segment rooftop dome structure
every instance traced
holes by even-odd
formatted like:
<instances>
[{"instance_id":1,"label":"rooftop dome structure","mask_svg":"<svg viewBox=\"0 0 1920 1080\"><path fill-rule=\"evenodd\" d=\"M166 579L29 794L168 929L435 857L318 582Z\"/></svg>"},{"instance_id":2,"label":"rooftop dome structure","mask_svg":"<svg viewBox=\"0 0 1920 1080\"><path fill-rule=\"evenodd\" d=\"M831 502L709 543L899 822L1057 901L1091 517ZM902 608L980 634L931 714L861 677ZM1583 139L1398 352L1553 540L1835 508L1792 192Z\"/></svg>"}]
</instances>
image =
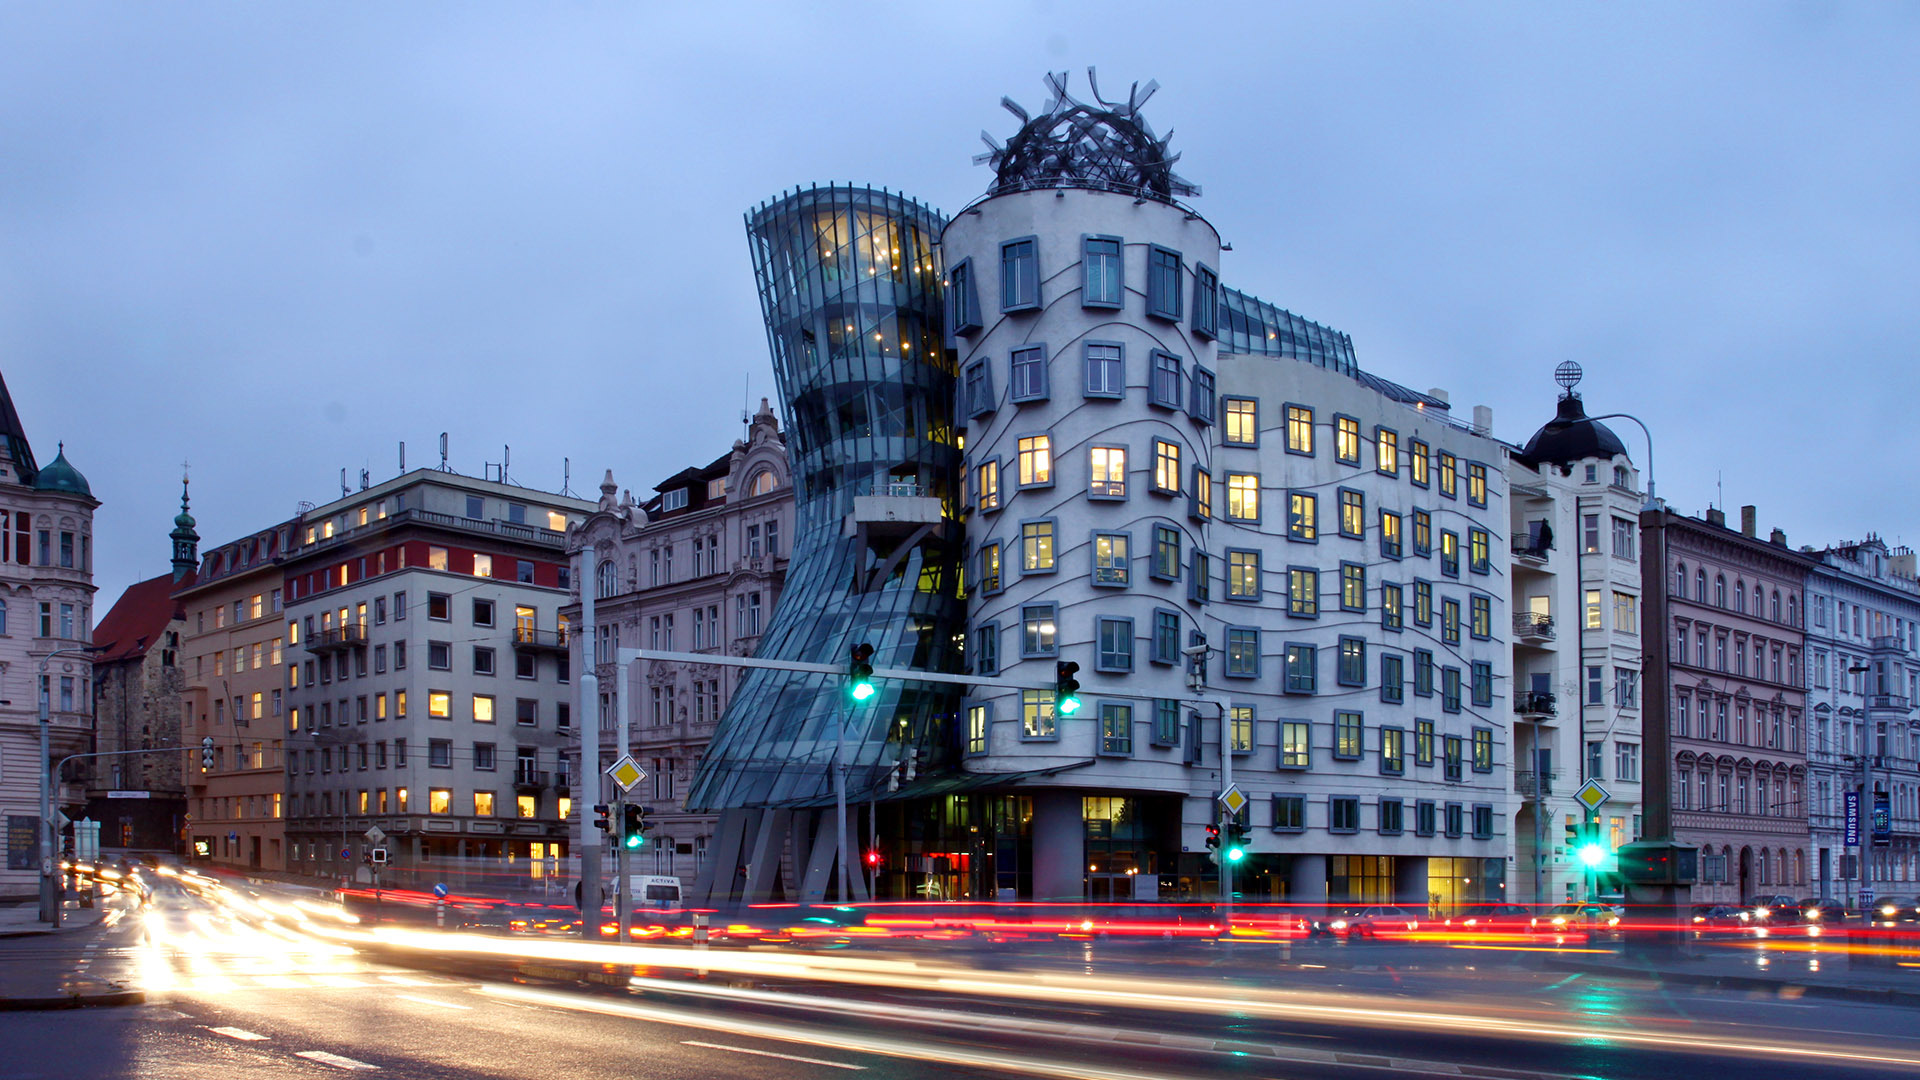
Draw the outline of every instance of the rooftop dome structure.
<instances>
[{"instance_id":1,"label":"rooftop dome structure","mask_svg":"<svg viewBox=\"0 0 1920 1080\"><path fill-rule=\"evenodd\" d=\"M1558 366L1555 378L1565 391L1559 401L1556 416L1534 434L1523 449L1521 456L1534 465L1548 464L1567 465L1573 462L1595 458L1629 457L1624 444L1610 429L1600 422L1587 418L1581 398L1574 389L1583 374L1578 364L1567 362Z\"/></svg>"},{"instance_id":2,"label":"rooftop dome structure","mask_svg":"<svg viewBox=\"0 0 1920 1080\"><path fill-rule=\"evenodd\" d=\"M34 483L35 490L71 493L91 498L90 487L82 474L64 458L64 445L60 443L60 448L55 459L37 473Z\"/></svg>"}]
</instances>

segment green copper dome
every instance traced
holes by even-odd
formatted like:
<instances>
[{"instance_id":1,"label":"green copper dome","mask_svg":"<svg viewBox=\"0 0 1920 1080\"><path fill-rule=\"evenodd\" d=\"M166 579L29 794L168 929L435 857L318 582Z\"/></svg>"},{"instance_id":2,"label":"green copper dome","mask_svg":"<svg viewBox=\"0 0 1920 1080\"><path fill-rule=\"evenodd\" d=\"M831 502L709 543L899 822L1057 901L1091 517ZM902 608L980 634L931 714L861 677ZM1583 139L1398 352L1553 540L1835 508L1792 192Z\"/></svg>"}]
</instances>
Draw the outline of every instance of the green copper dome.
<instances>
[{"instance_id":1,"label":"green copper dome","mask_svg":"<svg viewBox=\"0 0 1920 1080\"><path fill-rule=\"evenodd\" d=\"M64 458L64 447L61 443L60 451L52 462L40 469L34 483L36 490L72 493L91 498L90 487L84 477Z\"/></svg>"}]
</instances>

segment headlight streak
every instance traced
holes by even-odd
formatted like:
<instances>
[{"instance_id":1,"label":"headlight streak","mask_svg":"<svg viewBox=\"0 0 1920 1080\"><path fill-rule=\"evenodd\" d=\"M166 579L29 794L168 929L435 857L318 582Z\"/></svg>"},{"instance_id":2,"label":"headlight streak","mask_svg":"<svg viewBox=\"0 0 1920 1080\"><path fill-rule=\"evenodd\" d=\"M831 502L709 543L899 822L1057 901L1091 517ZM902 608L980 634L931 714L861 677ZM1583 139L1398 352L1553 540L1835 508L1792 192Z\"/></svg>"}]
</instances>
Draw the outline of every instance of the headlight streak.
<instances>
[{"instance_id":1,"label":"headlight streak","mask_svg":"<svg viewBox=\"0 0 1920 1080\"><path fill-rule=\"evenodd\" d=\"M951 964L844 955L803 955L750 951L690 952L684 948L528 939L507 939L381 927L371 932L332 930L339 939L429 952L671 969L696 969L778 978L827 981L911 989L930 989L1046 1001L1069 999L1089 1004L1218 1015L1223 1011L1275 1020L1308 1020L1378 1029L1383 1022L1413 1029L1453 1033L1480 1032L1551 1041L1598 1040L1608 1044L1687 1052L1705 1051L1920 1068L1920 1056L1856 1048L1712 1035L1706 1024L1671 1025L1673 1033L1590 1026L1528 1017L1526 1013L1415 1012L1383 1005L1358 995L1256 989L1128 978L1121 989L1111 979L1041 972L997 973L976 971ZM1634 1021L1641 1025L1658 1022L1641 1016Z\"/></svg>"}]
</instances>

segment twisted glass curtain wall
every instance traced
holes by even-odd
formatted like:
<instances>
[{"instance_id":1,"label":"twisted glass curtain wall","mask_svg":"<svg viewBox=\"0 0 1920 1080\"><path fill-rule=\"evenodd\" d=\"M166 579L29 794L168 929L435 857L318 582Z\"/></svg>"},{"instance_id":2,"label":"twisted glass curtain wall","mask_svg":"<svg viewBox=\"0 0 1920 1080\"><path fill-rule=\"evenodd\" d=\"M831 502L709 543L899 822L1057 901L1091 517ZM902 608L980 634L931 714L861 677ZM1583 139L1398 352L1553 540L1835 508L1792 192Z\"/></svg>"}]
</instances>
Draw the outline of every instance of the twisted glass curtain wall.
<instances>
[{"instance_id":1,"label":"twisted glass curtain wall","mask_svg":"<svg viewBox=\"0 0 1920 1080\"><path fill-rule=\"evenodd\" d=\"M862 187L832 186L798 190L748 213L746 226L786 423L796 494L796 531L786 582L757 656L845 665L853 644L871 643L874 666L957 671L957 639L966 619L958 579L960 534L955 511L962 466L952 424L955 371L942 343L943 273L935 242L946 222L937 212L901 195ZM689 793L690 810L830 804L836 725L846 722L850 799L884 789L889 771L912 751L919 772L936 771L948 764L957 700L950 688L878 680L876 695L858 706L850 701L843 676L748 669L708 747ZM946 534L920 543L888 580L860 593L855 582L880 561L842 531L855 497L891 491L940 497L948 522Z\"/></svg>"}]
</instances>

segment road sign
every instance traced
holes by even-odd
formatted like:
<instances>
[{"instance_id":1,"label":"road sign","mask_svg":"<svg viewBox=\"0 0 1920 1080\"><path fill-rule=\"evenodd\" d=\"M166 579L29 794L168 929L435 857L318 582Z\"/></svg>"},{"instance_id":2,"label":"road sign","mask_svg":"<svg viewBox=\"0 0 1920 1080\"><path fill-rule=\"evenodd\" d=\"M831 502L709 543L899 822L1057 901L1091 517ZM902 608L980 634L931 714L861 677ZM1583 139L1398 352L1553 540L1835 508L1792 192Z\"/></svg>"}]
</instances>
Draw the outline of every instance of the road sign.
<instances>
[{"instance_id":1,"label":"road sign","mask_svg":"<svg viewBox=\"0 0 1920 1080\"><path fill-rule=\"evenodd\" d=\"M1231 784L1218 795L1218 801L1227 809L1230 814L1237 816L1250 799L1238 788L1237 784Z\"/></svg>"},{"instance_id":2,"label":"road sign","mask_svg":"<svg viewBox=\"0 0 1920 1080\"><path fill-rule=\"evenodd\" d=\"M1863 912L1869 911L1874 903L1875 893L1873 889L1869 887L1862 887L1859 892L1859 902ZM1869 917L1869 923L1872 919Z\"/></svg>"},{"instance_id":3,"label":"road sign","mask_svg":"<svg viewBox=\"0 0 1920 1080\"><path fill-rule=\"evenodd\" d=\"M341 852L341 860L352 860L352 852L350 848L343 848Z\"/></svg>"},{"instance_id":4,"label":"road sign","mask_svg":"<svg viewBox=\"0 0 1920 1080\"><path fill-rule=\"evenodd\" d=\"M236 841L239 839L237 832L231 831L227 834L227 838L231 841Z\"/></svg>"},{"instance_id":5,"label":"road sign","mask_svg":"<svg viewBox=\"0 0 1920 1080\"><path fill-rule=\"evenodd\" d=\"M367 841L373 845L378 845L383 843L387 838L387 834L377 826L369 828L364 834Z\"/></svg>"},{"instance_id":6,"label":"road sign","mask_svg":"<svg viewBox=\"0 0 1920 1080\"><path fill-rule=\"evenodd\" d=\"M1575 792L1574 797L1589 813L1597 812L1600 806L1610 800L1610 793L1596 781L1590 779Z\"/></svg>"},{"instance_id":7,"label":"road sign","mask_svg":"<svg viewBox=\"0 0 1920 1080\"><path fill-rule=\"evenodd\" d=\"M431 890L435 898L444 899L449 895L449 890L446 884L442 883L436 883Z\"/></svg>"},{"instance_id":8,"label":"road sign","mask_svg":"<svg viewBox=\"0 0 1920 1080\"><path fill-rule=\"evenodd\" d=\"M1860 791L1849 791L1844 793L1844 845L1848 847L1858 847L1860 839Z\"/></svg>"},{"instance_id":9,"label":"road sign","mask_svg":"<svg viewBox=\"0 0 1920 1080\"><path fill-rule=\"evenodd\" d=\"M649 775L628 755L624 755L606 771L623 793L628 791Z\"/></svg>"}]
</instances>

